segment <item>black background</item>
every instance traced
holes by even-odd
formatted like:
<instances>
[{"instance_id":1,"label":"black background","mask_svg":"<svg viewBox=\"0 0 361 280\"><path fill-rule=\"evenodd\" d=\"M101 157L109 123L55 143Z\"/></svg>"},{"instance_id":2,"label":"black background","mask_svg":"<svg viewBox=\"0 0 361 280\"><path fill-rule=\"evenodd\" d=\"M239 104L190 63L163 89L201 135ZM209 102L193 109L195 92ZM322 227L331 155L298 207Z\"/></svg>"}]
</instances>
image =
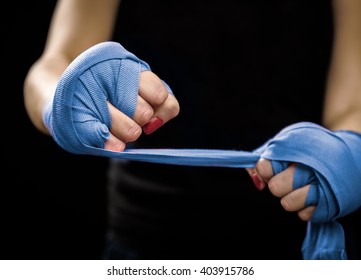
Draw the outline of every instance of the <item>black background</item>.
<instances>
[{"instance_id":1,"label":"black background","mask_svg":"<svg viewBox=\"0 0 361 280\"><path fill-rule=\"evenodd\" d=\"M1 139L2 161L2 181L0 190L1 210L0 259L92 259L100 257L102 246L105 222L105 195L104 184L107 161L103 158L73 156L63 151L48 137L38 132L27 117L23 101L23 82L28 69L40 55L43 49L52 12L56 1L23 1L19 2L13 1L2 5L2 22L2 96L1 105L2 135Z\"/></svg>"},{"instance_id":2,"label":"black background","mask_svg":"<svg viewBox=\"0 0 361 280\"><path fill-rule=\"evenodd\" d=\"M105 229L106 203L105 183L108 160L103 158L72 155L62 150L47 136L40 134L31 123L26 114L23 101L23 82L29 68L41 54L45 43L49 24L56 1L38 1L7 2L2 5L2 70L1 79L2 83L1 105L2 135L1 139L2 159L1 175L2 181L0 190L1 206L0 218L1 222L0 247L0 259L100 259ZM325 53L322 62L327 61L329 53ZM330 34L325 34L326 38L331 38ZM324 73L324 63L320 72Z\"/></svg>"}]
</instances>

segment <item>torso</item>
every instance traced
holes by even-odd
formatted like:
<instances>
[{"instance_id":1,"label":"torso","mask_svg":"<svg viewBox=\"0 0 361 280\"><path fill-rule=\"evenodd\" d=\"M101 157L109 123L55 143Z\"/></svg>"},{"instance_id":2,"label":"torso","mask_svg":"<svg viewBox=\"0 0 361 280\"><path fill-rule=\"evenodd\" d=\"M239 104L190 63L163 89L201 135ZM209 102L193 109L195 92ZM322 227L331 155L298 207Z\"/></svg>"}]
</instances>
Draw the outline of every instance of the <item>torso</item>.
<instances>
[{"instance_id":1,"label":"torso","mask_svg":"<svg viewBox=\"0 0 361 280\"><path fill-rule=\"evenodd\" d=\"M137 147L196 148L219 148L249 150L255 149L285 126L300 121L309 121L320 123L325 82L332 43L332 18L330 1L237 1L225 0L214 5L206 1L123 1L118 26L115 37L124 47L149 63L153 71L170 85L181 106L180 115L150 136L143 136L137 143ZM173 252L185 250L196 244L209 253L226 252L215 240L221 240L227 246L235 247L225 257L232 258L266 257L279 248L277 242L284 241L289 247L279 254L284 258L298 258L305 225L292 213L287 213L280 207L279 200L271 196L267 191L261 192L256 191L245 171L225 168L193 168L140 163L120 164L114 161L110 197L111 224L120 237L135 243L140 240L160 245L173 244L175 239L180 246L171 245ZM254 252L255 242L266 249L261 252ZM193 256L203 258L203 254L194 252ZM265 237L276 240L274 245Z\"/></svg>"}]
</instances>

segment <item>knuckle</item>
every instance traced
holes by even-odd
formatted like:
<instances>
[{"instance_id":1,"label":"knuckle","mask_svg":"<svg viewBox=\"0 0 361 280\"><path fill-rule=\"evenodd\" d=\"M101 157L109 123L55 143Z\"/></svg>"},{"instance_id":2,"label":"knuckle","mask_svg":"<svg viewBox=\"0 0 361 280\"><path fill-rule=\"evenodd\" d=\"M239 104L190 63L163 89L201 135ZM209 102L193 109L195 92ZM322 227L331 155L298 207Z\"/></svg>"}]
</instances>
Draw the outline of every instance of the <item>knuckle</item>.
<instances>
[{"instance_id":1,"label":"knuckle","mask_svg":"<svg viewBox=\"0 0 361 280\"><path fill-rule=\"evenodd\" d=\"M142 125L148 123L150 121L154 114L154 110L150 107L151 108L147 108L142 112L139 120L141 126Z\"/></svg>"},{"instance_id":2,"label":"knuckle","mask_svg":"<svg viewBox=\"0 0 361 280\"><path fill-rule=\"evenodd\" d=\"M292 204L290 200L286 198L282 198L280 202L282 206L285 210L291 212L289 211L293 211L293 209Z\"/></svg>"},{"instance_id":3,"label":"knuckle","mask_svg":"<svg viewBox=\"0 0 361 280\"><path fill-rule=\"evenodd\" d=\"M128 130L125 136L124 142L129 143L127 142L132 142L138 139L142 133L142 129L141 128L138 124L133 124Z\"/></svg>"},{"instance_id":4,"label":"knuckle","mask_svg":"<svg viewBox=\"0 0 361 280\"><path fill-rule=\"evenodd\" d=\"M153 95L153 101L154 103L159 105L163 103L167 98L168 92L165 86L162 82L159 82L159 83L155 88Z\"/></svg>"},{"instance_id":5,"label":"knuckle","mask_svg":"<svg viewBox=\"0 0 361 280\"><path fill-rule=\"evenodd\" d=\"M173 100L168 103L170 104L167 104L166 108L166 112L169 117L172 118L176 117L179 114L180 110L179 104L174 98Z\"/></svg>"},{"instance_id":6,"label":"knuckle","mask_svg":"<svg viewBox=\"0 0 361 280\"><path fill-rule=\"evenodd\" d=\"M270 191L273 195L277 197L281 197L282 191L281 193L281 189L279 185L276 180L272 178L268 183L268 187Z\"/></svg>"},{"instance_id":7,"label":"knuckle","mask_svg":"<svg viewBox=\"0 0 361 280\"><path fill-rule=\"evenodd\" d=\"M298 214L299 218L303 221L309 221L311 218L311 214L307 212L303 211L299 211Z\"/></svg>"},{"instance_id":8,"label":"knuckle","mask_svg":"<svg viewBox=\"0 0 361 280\"><path fill-rule=\"evenodd\" d=\"M262 158L257 162L256 168L257 172L261 178L267 182L272 176L273 175L271 167L268 161Z\"/></svg>"}]
</instances>

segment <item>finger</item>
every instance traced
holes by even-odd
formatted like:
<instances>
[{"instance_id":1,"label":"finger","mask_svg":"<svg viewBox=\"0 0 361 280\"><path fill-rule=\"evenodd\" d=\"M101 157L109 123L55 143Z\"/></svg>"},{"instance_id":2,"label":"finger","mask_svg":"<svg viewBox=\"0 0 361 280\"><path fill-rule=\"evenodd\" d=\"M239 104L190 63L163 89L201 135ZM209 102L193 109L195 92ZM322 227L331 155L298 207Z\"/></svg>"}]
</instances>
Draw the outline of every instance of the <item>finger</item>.
<instances>
[{"instance_id":1,"label":"finger","mask_svg":"<svg viewBox=\"0 0 361 280\"><path fill-rule=\"evenodd\" d=\"M266 159L262 158L257 162L256 167L256 171L260 178L267 183L268 183L270 179L274 176L272 165L270 161Z\"/></svg>"},{"instance_id":2,"label":"finger","mask_svg":"<svg viewBox=\"0 0 361 280\"><path fill-rule=\"evenodd\" d=\"M138 96L138 99L136 109L133 118L134 121L140 125L138 126L143 126L149 122L153 117L154 115L154 111L151 105L147 102L140 96Z\"/></svg>"},{"instance_id":3,"label":"finger","mask_svg":"<svg viewBox=\"0 0 361 280\"><path fill-rule=\"evenodd\" d=\"M111 133L109 139L105 142L104 147L104 149L112 151L120 152L124 151L125 147L126 146L124 142L123 142L117 138Z\"/></svg>"},{"instance_id":4,"label":"finger","mask_svg":"<svg viewBox=\"0 0 361 280\"><path fill-rule=\"evenodd\" d=\"M268 185L270 191L274 196L279 197L283 197L293 191L293 181L295 169L295 164L292 164L284 170L273 177L269 180Z\"/></svg>"},{"instance_id":5,"label":"finger","mask_svg":"<svg viewBox=\"0 0 361 280\"><path fill-rule=\"evenodd\" d=\"M140 76L139 85L139 95L147 102L153 107L159 106L160 105L165 102L167 98L169 93L166 87L163 82L157 75L150 71L143 71Z\"/></svg>"},{"instance_id":6,"label":"finger","mask_svg":"<svg viewBox=\"0 0 361 280\"><path fill-rule=\"evenodd\" d=\"M263 190L265 188L266 184L260 177L257 172L255 168L246 168L246 170L251 178L255 186L258 190Z\"/></svg>"},{"instance_id":7,"label":"finger","mask_svg":"<svg viewBox=\"0 0 361 280\"><path fill-rule=\"evenodd\" d=\"M306 221L310 221L314 212L316 208L316 206L311 206L307 207L303 209L298 212L298 216L299 216L301 220Z\"/></svg>"},{"instance_id":8,"label":"finger","mask_svg":"<svg viewBox=\"0 0 361 280\"><path fill-rule=\"evenodd\" d=\"M179 104L176 98L172 94L168 93L168 95L166 99L162 104L155 107L154 109L155 111L152 119L144 126L143 127L143 131L147 134L149 134L153 132L160 127L165 123L174 118L179 114Z\"/></svg>"},{"instance_id":9,"label":"finger","mask_svg":"<svg viewBox=\"0 0 361 280\"><path fill-rule=\"evenodd\" d=\"M140 76L139 89L139 95L146 102L152 106L154 110L154 113L151 119L143 126L143 130L146 134L150 134L167 122L179 114L179 104L177 100L174 95L170 93L164 83L157 75L150 71L143 71Z\"/></svg>"},{"instance_id":10,"label":"finger","mask_svg":"<svg viewBox=\"0 0 361 280\"><path fill-rule=\"evenodd\" d=\"M294 212L295 211L299 211L305 208L306 202L306 200L310 186L311 185L307 185L303 187L302 187L291 192L285 196L281 198L281 204L286 211Z\"/></svg>"},{"instance_id":11,"label":"finger","mask_svg":"<svg viewBox=\"0 0 361 280\"><path fill-rule=\"evenodd\" d=\"M125 143L132 142L138 139L142 132L142 130L139 124L138 124L133 120L117 109L111 104L108 101L108 107L110 112L111 120L111 126L110 130L113 135L121 141Z\"/></svg>"}]
</instances>

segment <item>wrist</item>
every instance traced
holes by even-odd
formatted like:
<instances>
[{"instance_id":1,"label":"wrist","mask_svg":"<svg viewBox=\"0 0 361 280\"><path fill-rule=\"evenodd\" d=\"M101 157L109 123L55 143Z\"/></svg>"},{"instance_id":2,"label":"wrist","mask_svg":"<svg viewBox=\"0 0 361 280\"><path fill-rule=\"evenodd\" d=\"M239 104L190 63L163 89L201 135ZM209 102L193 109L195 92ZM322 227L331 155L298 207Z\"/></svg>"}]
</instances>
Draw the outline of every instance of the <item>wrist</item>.
<instances>
[{"instance_id":1,"label":"wrist","mask_svg":"<svg viewBox=\"0 0 361 280\"><path fill-rule=\"evenodd\" d=\"M334 133L338 136L345 142L352 152L353 155L360 170L361 172L361 133L349 130L338 130L334 132Z\"/></svg>"}]
</instances>

